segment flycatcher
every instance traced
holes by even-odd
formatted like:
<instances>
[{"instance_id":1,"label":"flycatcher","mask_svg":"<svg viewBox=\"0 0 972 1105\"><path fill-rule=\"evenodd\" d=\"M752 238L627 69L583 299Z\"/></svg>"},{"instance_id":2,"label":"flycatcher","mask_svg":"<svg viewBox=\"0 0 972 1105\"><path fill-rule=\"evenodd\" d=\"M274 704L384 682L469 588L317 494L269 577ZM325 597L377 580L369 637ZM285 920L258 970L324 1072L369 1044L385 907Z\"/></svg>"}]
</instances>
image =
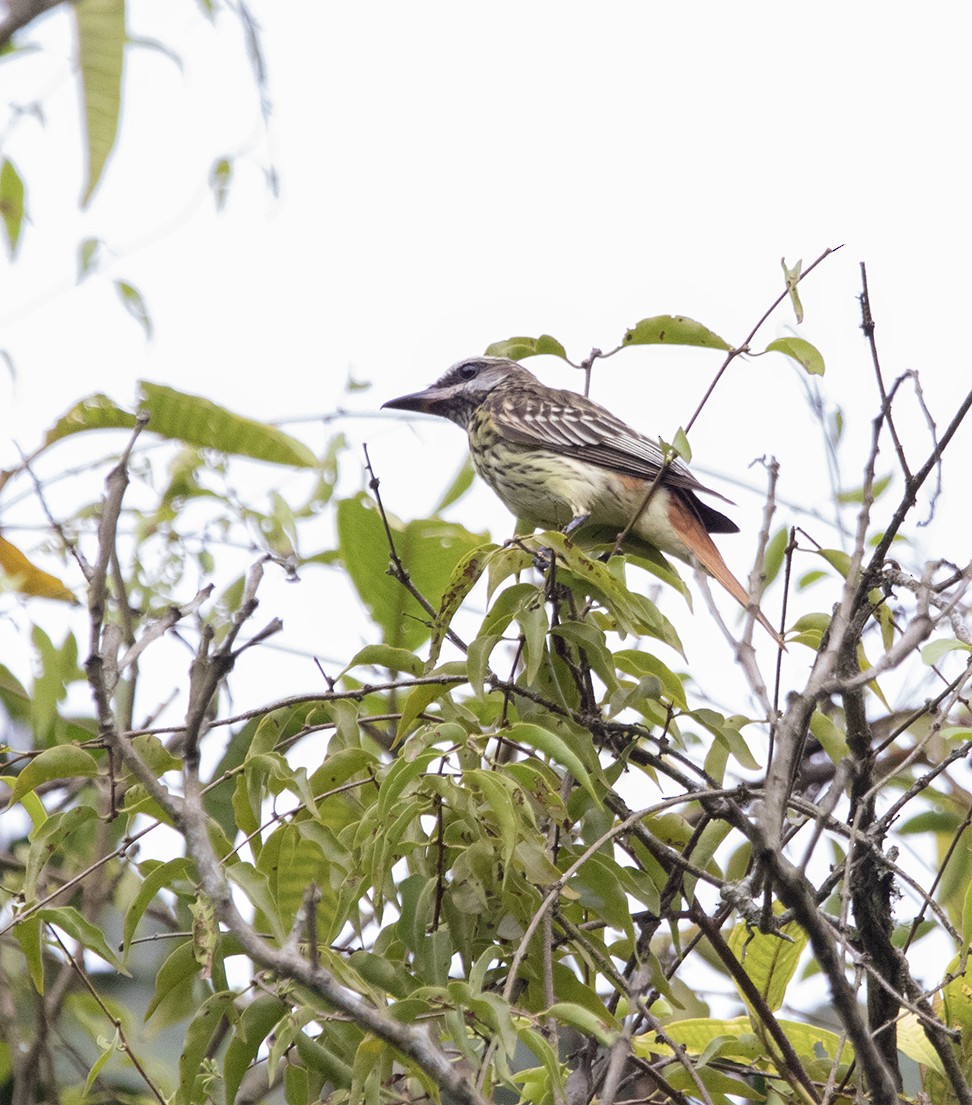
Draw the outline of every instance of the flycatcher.
<instances>
[{"instance_id":1,"label":"flycatcher","mask_svg":"<svg viewBox=\"0 0 972 1105\"><path fill-rule=\"evenodd\" d=\"M569 390L547 388L529 371L513 360L484 356L460 361L427 389L384 402L386 408L429 413L448 418L466 430L474 468L516 517L535 527L572 532L585 524L623 531L641 507L647 488L665 468L654 492L630 531L656 548L690 563L695 559L744 607L751 605L748 594L728 568L709 534L738 532L738 525L699 498L698 492L729 500L701 484L678 458L665 467L661 449L597 403ZM755 615L782 648L786 645L761 612Z\"/></svg>"}]
</instances>

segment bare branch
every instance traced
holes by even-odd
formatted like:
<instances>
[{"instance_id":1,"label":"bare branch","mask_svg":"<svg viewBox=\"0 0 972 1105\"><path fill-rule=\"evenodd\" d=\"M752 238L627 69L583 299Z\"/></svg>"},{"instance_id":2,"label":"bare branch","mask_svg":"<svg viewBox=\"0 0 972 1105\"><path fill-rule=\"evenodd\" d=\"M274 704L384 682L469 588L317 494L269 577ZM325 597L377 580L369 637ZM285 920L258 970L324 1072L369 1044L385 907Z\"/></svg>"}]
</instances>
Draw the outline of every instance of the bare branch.
<instances>
[{"instance_id":1,"label":"bare branch","mask_svg":"<svg viewBox=\"0 0 972 1105\"><path fill-rule=\"evenodd\" d=\"M0 21L0 48L5 47L10 41L15 33L63 2L63 0L6 0L6 14Z\"/></svg>"}]
</instances>

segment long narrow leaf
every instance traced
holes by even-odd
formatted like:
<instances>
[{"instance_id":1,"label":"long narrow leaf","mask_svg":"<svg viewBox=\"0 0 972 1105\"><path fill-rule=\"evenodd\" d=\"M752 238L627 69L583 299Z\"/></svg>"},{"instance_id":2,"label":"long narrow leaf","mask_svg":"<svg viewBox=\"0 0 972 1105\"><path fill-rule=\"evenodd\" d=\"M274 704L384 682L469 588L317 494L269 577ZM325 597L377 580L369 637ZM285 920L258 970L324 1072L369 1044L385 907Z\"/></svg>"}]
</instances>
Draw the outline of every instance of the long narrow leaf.
<instances>
[{"instance_id":1,"label":"long narrow leaf","mask_svg":"<svg viewBox=\"0 0 972 1105\"><path fill-rule=\"evenodd\" d=\"M126 32L124 0L81 0L73 6L78 40L78 55L82 89L87 150L87 175L82 198L83 206L89 202L100 180L116 140L120 110L122 73Z\"/></svg>"}]
</instances>

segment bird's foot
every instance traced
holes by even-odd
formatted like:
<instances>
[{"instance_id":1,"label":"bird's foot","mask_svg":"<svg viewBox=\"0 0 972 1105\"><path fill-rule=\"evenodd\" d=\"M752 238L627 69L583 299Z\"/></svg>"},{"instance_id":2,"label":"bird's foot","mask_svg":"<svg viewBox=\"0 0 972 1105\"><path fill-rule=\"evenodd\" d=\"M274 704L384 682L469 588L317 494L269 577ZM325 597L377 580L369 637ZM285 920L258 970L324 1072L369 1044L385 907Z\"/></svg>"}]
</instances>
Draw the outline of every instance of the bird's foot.
<instances>
[{"instance_id":1,"label":"bird's foot","mask_svg":"<svg viewBox=\"0 0 972 1105\"><path fill-rule=\"evenodd\" d=\"M555 560L555 553L553 549L547 546L540 546L533 552L533 564L535 569L542 574L546 574L552 566Z\"/></svg>"}]
</instances>

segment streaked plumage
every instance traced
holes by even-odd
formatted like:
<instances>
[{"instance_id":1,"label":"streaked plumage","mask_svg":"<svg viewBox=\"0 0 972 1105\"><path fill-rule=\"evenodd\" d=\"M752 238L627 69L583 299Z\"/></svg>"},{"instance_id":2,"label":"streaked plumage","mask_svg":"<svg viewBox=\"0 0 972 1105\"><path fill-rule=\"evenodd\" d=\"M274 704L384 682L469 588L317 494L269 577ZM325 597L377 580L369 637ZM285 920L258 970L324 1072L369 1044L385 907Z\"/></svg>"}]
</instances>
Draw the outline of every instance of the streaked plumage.
<instances>
[{"instance_id":1,"label":"streaked plumage","mask_svg":"<svg viewBox=\"0 0 972 1105\"><path fill-rule=\"evenodd\" d=\"M638 509L648 483L655 479L664 462L659 447L597 403L572 391L548 388L518 363L501 358L477 357L457 363L428 389L389 401L384 407L427 412L448 418L467 430L471 455L478 472L517 517L539 528L573 528L583 522L623 530ZM682 461L676 459L665 471L654 495L631 531L660 550L690 562L693 556L745 607L750 603L746 592L727 567L708 533L738 533L738 527L725 515L699 499L698 492L723 498L700 483ZM763 615L757 614L759 621L782 643Z\"/></svg>"}]
</instances>

